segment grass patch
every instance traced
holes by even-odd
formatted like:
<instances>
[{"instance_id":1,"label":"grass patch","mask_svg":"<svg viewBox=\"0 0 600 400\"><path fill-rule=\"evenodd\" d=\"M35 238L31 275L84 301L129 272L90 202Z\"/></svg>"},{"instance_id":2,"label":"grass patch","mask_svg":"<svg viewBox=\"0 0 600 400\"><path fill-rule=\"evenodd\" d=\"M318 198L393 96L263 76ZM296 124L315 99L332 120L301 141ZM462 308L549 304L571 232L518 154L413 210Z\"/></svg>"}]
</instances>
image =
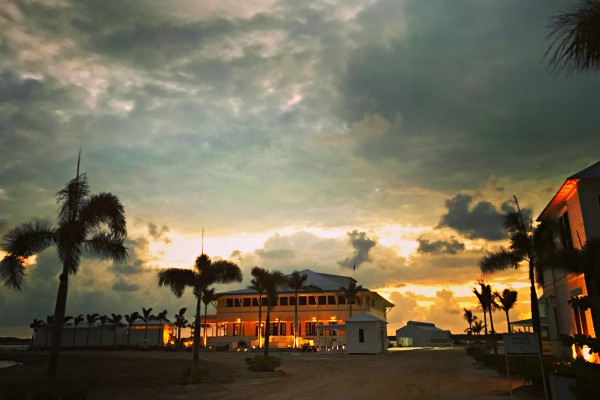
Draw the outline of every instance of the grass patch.
<instances>
[{"instance_id":1,"label":"grass patch","mask_svg":"<svg viewBox=\"0 0 600 400\"><path fill-rule=\"evenodd\" d=\"M273 357L271 356L266 358L262 356L256 356L254 357L249 357L245 359L249 370L255 372L272 372L277 370L281 365L281 357Z\"/></svg>"}]
</instances>

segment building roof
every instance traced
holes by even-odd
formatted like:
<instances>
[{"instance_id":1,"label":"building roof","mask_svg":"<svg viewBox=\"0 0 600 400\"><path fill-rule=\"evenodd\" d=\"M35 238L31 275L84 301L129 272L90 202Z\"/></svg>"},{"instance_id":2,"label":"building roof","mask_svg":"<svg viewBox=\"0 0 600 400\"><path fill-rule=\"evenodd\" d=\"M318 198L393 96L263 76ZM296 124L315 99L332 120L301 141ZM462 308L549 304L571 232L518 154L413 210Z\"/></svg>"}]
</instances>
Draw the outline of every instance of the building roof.
<instances>
[{"instance_id":1,"label":"building roof","mask_svg":"<svg viewBox=\"0 0 600 400\"><path fill-rule=\"evenodd\" d=\"M345 320L346 323L351 322L382 322L387 324L387 322L386 321L372 315L364 313L359 313Z\"/></svg>"},{"instance_id":2,"label":"building roof","mask_svg":"<svg viewBox=\"0 0 600 400\"><path fill-rule=\"evenodd\" d=\"M558 206L568 199L575 188L580 179L600 178L600 161L568 177L538 217L537 220L540 221L550 216Z\"/></svg>"},{"instance_id":3,"label":"building roof","mask_svg":"<svg viewBox=\"0 0 600 400\"><path fill-rule=\"evenodd\" d=\"M445 332L449 332L436 327L435 328L435 324L427 322L413 321L408 321L406 325L404 327L400 328L395 332L397 332L409 327L414 327L421 330L426 331Z\"/></svg>"}]
</instances>

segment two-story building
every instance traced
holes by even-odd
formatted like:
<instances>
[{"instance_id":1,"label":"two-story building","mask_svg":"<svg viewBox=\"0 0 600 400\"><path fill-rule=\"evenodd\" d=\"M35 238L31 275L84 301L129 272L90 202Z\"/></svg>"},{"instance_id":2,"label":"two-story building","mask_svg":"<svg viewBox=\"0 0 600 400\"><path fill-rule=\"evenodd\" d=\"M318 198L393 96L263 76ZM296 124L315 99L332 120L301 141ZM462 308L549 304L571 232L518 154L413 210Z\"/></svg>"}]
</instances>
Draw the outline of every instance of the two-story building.
<instances>
[{"instance_id":1,"label":"two-story building","mask_svg":"<svg viewBox=\"0 0 600 400\"><path fill-rule=\"evenodd\" d=\"M317 344L326 347L336 347L345 344L345 331L337 329L350 315L350 308L353 314L366 313L385 321L387 313L394 305L377 293L364 288L357 294L357 300L351 305L346 303L346 299L338 294L341 287L348 287L350 282L355 280L351 277L319 273L307 269L299 272L307 276L306 286L313 285L322 290L300 290L297 296L298 318L298 345L305 343ZM259 298L257 292L251 289L241 289L218 294L216 306L216 315L217 335L208 338L208 345L228 345L232 348L236 348L242 342L249 346L259 346ZM277 348L293 347L296 296L293 290L288 287L281 287L278 291L277 304L272 307L270 318L270 347ZM263 294L262 316L260 323L260 337L264 339L266 311L266 299ZM331 325L332 330L317 327Z\"/></svg>"},{"instance_id":2,"label":"two-story building","mask_svg":"<svg viewBox=\"0 0 600 400\"><path fill-rule=\"evenodd\" d=\"M600 238L600 162L599 162L567 178L554 196L539 216L538 221L550 218L556 220L559 226L561 245L568 248L581 248L589 238ZM589 336L595 336L590 310L581 310L572 308L568 303L571 298L576 297L587 296L587 290L583 274L573 274L554 269L544 272L544 295L546 302L550 341L558 341L560 335L585 334Z\"/></svg>"}]
</instances>

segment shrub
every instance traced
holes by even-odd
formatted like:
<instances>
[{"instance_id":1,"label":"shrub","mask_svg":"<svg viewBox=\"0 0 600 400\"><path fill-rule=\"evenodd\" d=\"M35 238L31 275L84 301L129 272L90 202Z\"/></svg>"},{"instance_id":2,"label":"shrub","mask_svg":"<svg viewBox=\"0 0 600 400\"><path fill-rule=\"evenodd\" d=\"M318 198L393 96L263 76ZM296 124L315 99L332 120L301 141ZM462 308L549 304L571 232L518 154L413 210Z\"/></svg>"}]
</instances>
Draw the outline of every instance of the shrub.
<instances>
[{"instance_id":1,"label":"shrub","mask_svg":"<svg viewBox=\"0 0 600 400\"><path fill-rule=\"evenodd\" d=\"M246 358L245 360L248 365L248 369L254 372L271 372L277 370L281 365L281 358L277 357L270 357L272 356L266 358L262 356L255 356L254 358L250 357Z\"/></svg>"}]
</instances>

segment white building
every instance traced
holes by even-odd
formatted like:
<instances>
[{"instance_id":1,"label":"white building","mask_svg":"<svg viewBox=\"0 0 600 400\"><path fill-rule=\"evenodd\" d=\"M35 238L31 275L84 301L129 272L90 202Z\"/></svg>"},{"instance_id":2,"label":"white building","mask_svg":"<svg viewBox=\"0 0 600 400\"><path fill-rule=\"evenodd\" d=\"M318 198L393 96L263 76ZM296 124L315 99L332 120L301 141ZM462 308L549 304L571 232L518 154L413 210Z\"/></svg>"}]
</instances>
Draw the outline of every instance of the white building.
<instances>
[{"instance_id":1,"label":"white building","mask_svg":"<svg viewBox=\"0 0 600 400\"><path fill-rule=\"evenodd\" d=\"M396 331L396 339L398 346L403 347L447 347L452 346L452 339L450 331L437 328L435 324L426 322L409 321L406 326L401 328Z\"/></svg>"},{"instance_id":2,"label":"white building","mask_svg":"<svg viewBox=\"0 0 600 400\"><path fill-rule=\"evenodd\" d=\"M361 313L346 319L344 328L346 333L346 348L347 354L376 354L385 353L388 347L387 336L387 322L370 314Z\"/></svg>"}]
</instances>

